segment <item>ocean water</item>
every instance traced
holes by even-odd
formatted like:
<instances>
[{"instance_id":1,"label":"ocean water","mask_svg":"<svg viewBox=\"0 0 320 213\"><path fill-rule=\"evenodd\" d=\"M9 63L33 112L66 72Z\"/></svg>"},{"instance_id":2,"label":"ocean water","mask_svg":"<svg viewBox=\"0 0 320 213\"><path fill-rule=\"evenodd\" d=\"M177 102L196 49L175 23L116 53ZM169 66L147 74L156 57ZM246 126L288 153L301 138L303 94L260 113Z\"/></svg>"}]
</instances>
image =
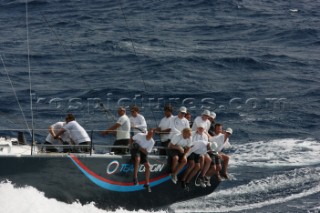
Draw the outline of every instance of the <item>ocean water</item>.
<instances>
[{"instance_id":1,"label":"ocean water","mask_svg":"<svg viewBox=\"0 0 320 213\"><path fill-rule=\"evenodd\" d=\"M177 212L320 212L320 110L320 77L319 72L320 34L319 30L320 6L319 1L230 0L214 1L183 1L147 0L136 1L122 0L114 1L90 0L1 0L0 5L0 89L0 135L16 136L17 131L24 131L26 138L30 140L30 129L34 129L36 140L42 142L46 135L48 126L64 118L66 113L72 112L92 136L94 144L112 144L113 137L100 137L98 132L113 124L116 118L116 108L121 105L128 107L137 103L146 119L149 127L156 127L163 115L162 108L165 103L170 103L177 109L184 104L195 118L204 109L217 112L217 121L225 127L233 127L234 133L230 140L232 146L228 151L231 157L230 168L231 180L222 182L216 192L208 196L168 206L164 211ZM108 210L97 209L92 203L84 206L78 203L68 204L45 198L42 193L33 188L16 188L10 183L0 183L1 198L0 203L9 212L63 212L108 212ZM34 197L28 204L16 206L27 198Z\"/></svg>"}]
</instances>

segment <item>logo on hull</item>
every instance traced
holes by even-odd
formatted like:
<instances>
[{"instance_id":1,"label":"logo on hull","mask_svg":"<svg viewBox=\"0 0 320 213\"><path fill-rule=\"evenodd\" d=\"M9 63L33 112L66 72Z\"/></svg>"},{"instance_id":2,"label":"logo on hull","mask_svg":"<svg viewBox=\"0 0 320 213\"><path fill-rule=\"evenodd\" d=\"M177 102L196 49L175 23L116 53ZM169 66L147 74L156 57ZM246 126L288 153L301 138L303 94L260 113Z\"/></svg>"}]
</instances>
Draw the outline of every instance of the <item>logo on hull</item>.
<instances>
[{"instance_id":1,"label":"logo on hull","mask_svg":"<svg viewBox=\"0 0 320 213\"><path fill-rule=\"evenodd\" d=\"M134 191L145 190L143 186L146 182L144 181L139 182L139 185L135 185L131 182L124 182L114 181L101 176L97 174L91 170L86 166L74 155L70 154L68 156L72 161L88 179L100 187L108 190L120 192L130 192ZM108 164L106 171L112 174L119 169L123 172L131 172L131 166L133 165L127 166L130 164L124 164L120 165L118 161L113 161ZM150 179L150 187L153 187L162 183L169 180L170 178L169 174L165 173L157 177ZM151 168L155 171L162 171L164 164L153 164L155 165ZM144 167L139 166L139 171L144 171Z\"/></svg>"}]
</instances>

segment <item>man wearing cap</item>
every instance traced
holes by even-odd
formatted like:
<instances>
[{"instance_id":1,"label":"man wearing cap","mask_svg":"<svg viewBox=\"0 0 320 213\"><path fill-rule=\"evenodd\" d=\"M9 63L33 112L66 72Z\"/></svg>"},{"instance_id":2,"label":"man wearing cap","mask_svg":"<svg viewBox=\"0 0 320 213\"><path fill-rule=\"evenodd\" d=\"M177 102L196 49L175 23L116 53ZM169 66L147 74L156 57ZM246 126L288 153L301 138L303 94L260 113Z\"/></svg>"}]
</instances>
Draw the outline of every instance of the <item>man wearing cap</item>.
<instances>
[{"instance_id":1,"label":"man wearing cap","mask_svg":"<svg viewBox=\"0 0 320 213\"><path fill-rule=\"evenodd\" d=\"M155 131L156 133L160 134L161 145L163 148L164 149L160 149L159 154L162 155L166 155L167 153L166 147L167 148L170 141L169 136L170 130L171 132L170 125L170 121L172 118L173 117L172 112L172 106L169 104L164 107L164 116L161 120L158 127Z\"/></svg>"},{"instance_id":2,"label":"man wearing cap","mask_svg":"<svg viewBox=\"0 0 320 213\"><path fill-rule=\"evenodd\" d=\"M201 170L200 174L201 172L200 178L198 178L198 183L197 181L196 186L206 187L203 177L209 168L211 161L211 160L207 154L208 137L206 133L205 132L205 125L202 123L198 126L197 131L192 131L192 146L190 150L187 155L187 160L188 166L182 177L182 188L187 188L188 185L190 181L197 173L197 172Z\"/></svg>"},{"instance_id":3,"label":"man wearing cap","mask_svg":"<svg viewBox=\"0 0 320 213\"><path fill-rule=\"evenodd\" d=\"M187 114L187 108L183 106L181 108L180 106L179 112L177 116L173 116L171 120L170 118L170 123L169 128L170 126L170 131L169 138L172 139L172 137L176 134L180 134L183 129L188 128L189 128L189 122L185 117L186 112Z\"/></svg>"},{"instance_id":4,"label":"man wearing cap","mask_svg":"<svg viewBox=\"0 0 320 213\"><path fill-rule=\"evenodd\" d=\"M216 113L212 111L211 110L210 115L208 119L210 122L210 126L208 132L210 136L214 136L214 129L216 117Z\"/></svg>"},{"instance_id":5,"label":"man wearing cap","mask_svg":"<svg viewBox=\"0 0 320 213\"><path fill-rule=\"evenodd\" d=\"M195 131L196 131L198 126L201 124L205 126L205 130L207 133L210 127L210 123L209 119L210 115L210 111L208 110L204 110L201 115L202 116L197 116L194 121L192 126L192 130Z\"/></svg>"},{"instance_id":6,"label":"man wearing cap","mask_svg":"<svg viewBox=\"0 0 320 213\"><path fill-rule=\"evenodd\" d=\"M211 178L214 174L218 181L221 181L220 172L222 168L221 165L221 161L222 157L219 154L217 150L217 146L218 147L216 142L209 142L208 150L208 154L210 157L212 161L209 169L205 175L204 178L205 178L205 182L207 186L211 186L210 181Z\"/></svg>"},{"instance_id":7,"label":"man wearing cap","mask_svg":"<svg viewBox=\"0 0 320 213\"><path fill-rule=\"evenodd\" d=\"M124 107L119 107L118 110L118 115L120 116L117 122L109 128L101 133L103 135L105 135L115 133L116 135L116 140L114 143L115 146L119 146L120 145L124 146L128 146L130 139L130 120L126 114L126 111ZM127 153L127 149L125 148L113 148L110 150L116 154L125 154Z\"/></svg>"},{"instance_id":8,"label":"man wearing cap","mask_svg":"<svg viewBox=\"0 0 320 213\"><path fill-rule=\"evenodd\" d=\"M216 150L219 154L221 157L223 161L223 166L224 170L222 174L220 174L222 178L229 179L227 172L228 165L229 159L230 157L222 152L223 148L230 146L229 141L229 137L232 135L233 131L231 128L227 128L225 132L223 133L221 132L208 140L211 142L215 142L217 144L217 148ZM220 124L216 124L216 128L218 129L222 128L222 125Z\"/></svg>"}]
</instances>

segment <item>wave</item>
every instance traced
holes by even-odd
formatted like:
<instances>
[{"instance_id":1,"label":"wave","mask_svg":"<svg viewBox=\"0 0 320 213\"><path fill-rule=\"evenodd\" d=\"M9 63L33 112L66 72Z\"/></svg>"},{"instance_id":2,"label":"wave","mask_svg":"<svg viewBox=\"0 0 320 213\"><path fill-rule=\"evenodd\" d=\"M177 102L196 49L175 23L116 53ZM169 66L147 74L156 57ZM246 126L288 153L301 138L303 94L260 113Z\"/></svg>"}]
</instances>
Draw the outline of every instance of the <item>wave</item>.
<instances>
[{"instance_id":1,"label":"wave","mask_svg":"<svg viewBox=\"0 0 320 213\"><path fill-rule=\"evenodd\" d=\"M310 138L310 139L301 140L299 139L279 139L267 141L252 142L244 144L239 144L233 143L234 152L232 155L230 165L233 167L250 165L258 167L271 167L294 166L299 166L314 165L319 163L318 157L320 154L320 142Z\"/></svg>"},{"instance_id":2,"label":"wave","mask_svg":"<svg viewBox=\"0 0 320 213\"><path fill-rule=\"evenodd\" d=\"M44 212L51 213L59 213L63 212L74 213L96 213L121 212L129 213L133 212L142 213L147 212L143 210L131 211L119 208L115 211L111 211L100 209L94 206L94 202L84 205L80 204L79 202L75 202L71 204L69 204L52 199L46 198L43 192L41 192L32 187L27 186L20 188L15 187L11 182L0 182L0 195L1 193L0 201L1 211L9 213L22 213L20 212L29 213L40 213ZM156 211L160 213L162 211Z\"/></svg>"},{"instance_id":3,"label":"wave","mask_svg":"<svg viewBox=\"0 0 320 213\"><path fill-rule=\"evenodd\" d=\"M276 204L283 204L295 200L318 194L320 191L319 177L320 167L316 168L305 168L297 169L278 175L274 175L263 179L253 180L248 183L231 188L218 191L208 196L204 199L199 199L191 201L175 204L171 206L177 212L228 212L232 211L239 212L251 210L255 212L264 207L267 207L265 211L270 211L269 206ZM317 198L314 202L315 207L311 208L317 208ZM282 207L288 211L288 206Z\"/></svg>"}]
</instances>

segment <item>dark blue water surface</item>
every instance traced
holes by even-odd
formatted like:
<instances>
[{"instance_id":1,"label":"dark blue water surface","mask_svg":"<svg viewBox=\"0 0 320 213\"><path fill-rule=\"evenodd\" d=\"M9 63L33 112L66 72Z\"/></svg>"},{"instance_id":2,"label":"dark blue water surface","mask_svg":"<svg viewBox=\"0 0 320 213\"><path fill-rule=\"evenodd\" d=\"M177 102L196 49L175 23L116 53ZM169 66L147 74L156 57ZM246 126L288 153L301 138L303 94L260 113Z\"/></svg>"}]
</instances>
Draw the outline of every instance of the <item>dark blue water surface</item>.
<instances>
[{"instance_id":1,"label":"dark blue water surface","mask_svg":"<svg viewBox=\"0 0 320 213\"><path fill-rule=\"evenodd\" d=\"M320 188L319 182L320 164L319 156L320 152L320 76L319 72L320 36L319 24L320 14L320 1L305 0L301 1L247 0L178 1L150 0L131 1L127 0L110 1L102 0L30 0L26 2L18 0L1 0L0 5L0 52L1 56L0 77L0 119L1 135L14 135L20 129L34 129L37 141L43 141L49 125L63 119L66 113L73 112L79 122L92 133L94 143L111 144L114 138L101 138L98 133L115 122L117 106L138 104L150 127L155 127L163 116L162 108L165 103L172 103L176 110L184 104L195 118L204 108L217 112L217 121L235 130L231 140L233 153L230 171L234 181L222 183L217 193L205 198L171 206L172 211L224 212L228 211L265 212L319 212ZM28 138L30 132L25 130Z\"/></svg>"}]
</instances>

